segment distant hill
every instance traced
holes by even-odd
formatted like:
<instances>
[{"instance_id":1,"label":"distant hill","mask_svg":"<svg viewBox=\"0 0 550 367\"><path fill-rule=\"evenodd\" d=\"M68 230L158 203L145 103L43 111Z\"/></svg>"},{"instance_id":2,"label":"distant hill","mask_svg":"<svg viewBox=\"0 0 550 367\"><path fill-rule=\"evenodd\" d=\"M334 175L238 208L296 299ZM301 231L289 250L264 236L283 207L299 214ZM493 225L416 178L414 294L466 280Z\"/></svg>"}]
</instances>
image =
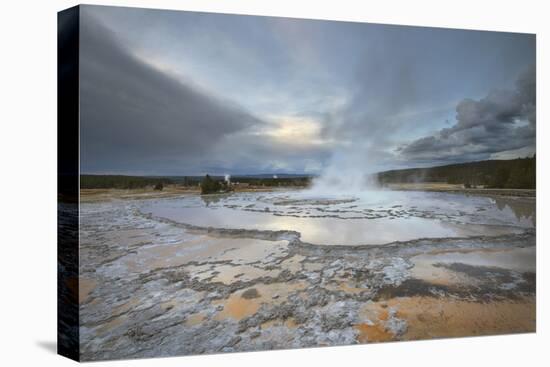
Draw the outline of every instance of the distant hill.
<instances>
[{"instance_id":1,"label":"distant hill","mask_svg":"<svg viewBox=\"0 0 550 367\"><path fill-rule=\"evenodd\" d=\"M277 178L298 178L313 177L312 175L304 174L298 174L278 173L269 173L265 174L259 174L239 175L235 175L231 177L248 178L272 178L277 175Z\"/></svg>"},{"instance_id":2,"label":"distant hill","mask_svg":"<svg viewBox=\"0 0 550 367\"><path fill-rule=\"evenodd\" d=\"M139 176L82 174L80 177L80 189L134 189L152 187L162 184L163 186L174 184L191 187L195 187L204 180L205 176ZM311 180L311 176L306 175L284 174L259 174L255 175L245 175L231 176L231 182L237 182L244 183L255 186L295 186L300 187L307 186ZM224 176L210 176L213 181L225 181Z\"/></svg>"},{"instance_id":3,"label":"distant hill","mask_svg":"<svg viewBox=\"0 0 550 367\"><path fill-rule=\"evenodd\" d=\"M378 179L381 184L398 183L441 182L452 184L463 184L467 187L474 186L484 186L488 188L501 188L536 189L536 156L529 158L521 158L509 160L489 160L448 165L425 168L417 168L385 171L378 173Z\"/></svg>"},{"instance_id":4,"label":"distant hill","mask_svg":"<svg viewBox=\"0 0 550 367\"><path fill-rule=\"evenodd\" d=\"M155 186L159 183L163 185L171 184L174 182L170 178L162 177L131 176L120 175L88 175L84 174L80 176L80 189L106 189L110 188L123 189L132 189L143 188L151 186Z\"/></svg>"}]
</instances>

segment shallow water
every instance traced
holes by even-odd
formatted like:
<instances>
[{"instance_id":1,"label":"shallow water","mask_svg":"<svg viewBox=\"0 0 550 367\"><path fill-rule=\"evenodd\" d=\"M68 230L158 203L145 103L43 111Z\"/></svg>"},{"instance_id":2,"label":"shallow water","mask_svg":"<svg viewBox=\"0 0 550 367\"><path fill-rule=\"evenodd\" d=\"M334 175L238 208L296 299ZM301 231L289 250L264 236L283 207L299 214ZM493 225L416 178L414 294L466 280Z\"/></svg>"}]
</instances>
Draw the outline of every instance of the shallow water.
<instances>
[{"instance_id":1,"label":"shallow water","mask_svg":"<svg viewBox=\"0 0 550 367\"><path fill-rule=\"evenodd\" d=\"M380 190L353 196L318 197L306 191L284 191L268 193L238 193L227 195L189 196L149 201L142 208L143 212L179 222L204 227L267 230L288 230L300 232L302 242L315 244L336 245L382 244L397 241L406 241L421 238L464 237L482 235L495 235L521 232L525 229L534 227L534 199L500 199L445 193Z\"/></svg>"},{"instance_id":2,"label":"shallow water","mask_svg":"<svg viewBox=\"0 0 550 367\"><path fill-rule=\"evenodd\" d=\"M535 247L527 247L525 248L515 248L507 250L493 251L481 251L455 252L447 252L431 254L423 254L415 256L410 260L416 265L424 263L435 264L447 264L458 263L476 266L504 268L520 272L536 272L536 251Z\"/></svg>"}]
</instances>

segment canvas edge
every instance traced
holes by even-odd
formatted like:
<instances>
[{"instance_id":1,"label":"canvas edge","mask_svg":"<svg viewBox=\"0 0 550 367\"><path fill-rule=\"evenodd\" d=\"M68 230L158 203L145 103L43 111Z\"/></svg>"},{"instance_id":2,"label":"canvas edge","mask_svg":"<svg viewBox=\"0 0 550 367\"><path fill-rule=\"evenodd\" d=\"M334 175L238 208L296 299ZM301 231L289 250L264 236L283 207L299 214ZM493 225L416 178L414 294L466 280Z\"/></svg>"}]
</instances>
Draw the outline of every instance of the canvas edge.
<instances>
[{"instance_id":1,"label":"canvas edge","mask_svg":"<svg viewBox=\"0 0 550 367\"><path fill-rule=\"evenodd\" d=\"M80 361L79 315L79 305L78 301L79 291L79 135L79 71L80 5L58 12L57 17L58 30L57 37L57 140L57 175L58 179L57 190L57 230L58 236L57 255L57 353L73 360Z\"/></svg>"}]
</instances>

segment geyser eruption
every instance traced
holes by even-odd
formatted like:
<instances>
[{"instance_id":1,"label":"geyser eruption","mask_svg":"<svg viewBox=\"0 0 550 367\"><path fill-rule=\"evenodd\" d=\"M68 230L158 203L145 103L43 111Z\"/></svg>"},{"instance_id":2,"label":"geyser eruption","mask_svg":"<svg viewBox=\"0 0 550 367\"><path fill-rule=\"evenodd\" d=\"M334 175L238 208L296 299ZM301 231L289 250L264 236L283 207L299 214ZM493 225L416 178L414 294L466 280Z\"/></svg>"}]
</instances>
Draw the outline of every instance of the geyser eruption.
<instances>
[{"instance_id":1,"label":"geyser eruption","mask_svg":"<svg viewBox=\"0 0 550 367\"><path fill-rule=\"evenodd\" d=\"M309 191L312 195L325 197L344 196L348 197L353 196L358 196L379 189L378 181L374 168L369 165L367 155L364 151L340 151L334 153L329 163L318 177L313 180L313 185Z\"/></svg>"},{"instance_id":2,"label":"geyser eruption","mask_svg":"<svg viewBox=\"0 0 550 367\"><path fill-rule=\"evenodd\" d=\"M225 174L224 177L224 181L228 184L230 184L230 180L231 176L229 174Z\"/></svg>"}]
</instances>

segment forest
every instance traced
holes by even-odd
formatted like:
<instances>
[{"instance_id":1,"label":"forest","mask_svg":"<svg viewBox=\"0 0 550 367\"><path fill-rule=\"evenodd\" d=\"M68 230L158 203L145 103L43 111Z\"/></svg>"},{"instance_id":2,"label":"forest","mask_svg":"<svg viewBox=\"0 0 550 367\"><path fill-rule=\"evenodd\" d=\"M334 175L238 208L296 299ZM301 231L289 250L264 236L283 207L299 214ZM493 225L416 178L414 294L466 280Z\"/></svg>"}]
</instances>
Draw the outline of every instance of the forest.
<instances>
[{"instance_id":1,"label":"forest","mask_svg":"<svg viewBox=\"0 0 550 367\"><path fill-rule=\"evenodd\" d=\"M402 183L440 182L452 184L463 184L466 188L482 186L488 188L536 189L536 156L533 157L521 158L509 160L489 160L448 165L425 168L417 168L387 171L378 173L378 180L380 184Z\"/></svg>"}]
</instances>

